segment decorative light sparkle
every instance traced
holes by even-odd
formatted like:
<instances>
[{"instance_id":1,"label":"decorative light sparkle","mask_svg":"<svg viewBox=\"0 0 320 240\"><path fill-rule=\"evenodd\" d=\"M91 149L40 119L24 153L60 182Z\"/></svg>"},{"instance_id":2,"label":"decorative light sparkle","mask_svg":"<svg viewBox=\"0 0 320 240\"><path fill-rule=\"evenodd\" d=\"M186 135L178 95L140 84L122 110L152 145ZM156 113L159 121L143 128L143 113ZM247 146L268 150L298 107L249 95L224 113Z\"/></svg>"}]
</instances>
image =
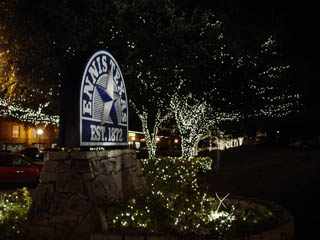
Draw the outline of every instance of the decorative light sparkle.
<instances>
[{"instance_id":1,"label":"decorative light sparkle","mask_svg":"<svg viewBox=\"0 0 320 240\"><path fill-rule=\"evenodd\" d=\"M49 103L44 104L44 105L40 104L37 111L33 110L29 108L24 108L15 105L9 104L7 100L0 98L0 116L12 117L22 122L29 123L31 123L35 125L38 125L42 123L46 126L47 124L51 124L58 125L59 123L59 116L50 116L42 112L44 108L48 107Z\"/></svg>"},{"instance_id":2,"label":"decorative light sparkle","mask_svg":"<svg viewBox=\"0 0 320 240\"><path fill-rule=\"evenodd\" d=\"M107 208L107 212L112 218L112 229L121 229L132 228L143 231L154 232L158 232L163 230L163 224L165 221L165 228L180 234L186 234L190 233L197 234L207 234L212 231L212 225L218 233L222 231L230 228L232 223L235 219L231 209L226 212L227 206L222 203L228 197L220 198L217 194L217 198L211 197L200 190L197 181L197 174L201 171L206 171L208 166L204 166L198 163L207 161L211 163L211 159L191 159L187 160L180 158L166 157L168 158L142 159L142 167L143 173L149 186L149 190L142 195L131 200L119 209L118 205L113 209Z\"/></svg>"}]
</instances>

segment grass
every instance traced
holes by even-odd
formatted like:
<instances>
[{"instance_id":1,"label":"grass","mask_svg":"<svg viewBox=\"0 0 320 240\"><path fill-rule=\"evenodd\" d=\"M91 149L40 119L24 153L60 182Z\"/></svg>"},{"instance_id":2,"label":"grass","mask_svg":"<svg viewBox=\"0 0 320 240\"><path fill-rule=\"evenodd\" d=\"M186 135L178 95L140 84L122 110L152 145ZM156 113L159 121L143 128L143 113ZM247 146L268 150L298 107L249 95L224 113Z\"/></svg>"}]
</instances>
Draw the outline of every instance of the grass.
<instances>
[{"instance_id":1,"label":"grass","mask_svg":"<svg viewBox=\"0 0 320 240\"><path fill-rule=\"evenodd\" d=\"M209 189L220 192L231 192L232 194L251 195L255 196L270 192L299 192L319 181L319 176L318 171L320 164L320 151L302 150L298 150L268 146L252 145L226 150L221 153L221 168L202 176L201 179L203 183L207 184Z\"/></svg>"}]
</instances>

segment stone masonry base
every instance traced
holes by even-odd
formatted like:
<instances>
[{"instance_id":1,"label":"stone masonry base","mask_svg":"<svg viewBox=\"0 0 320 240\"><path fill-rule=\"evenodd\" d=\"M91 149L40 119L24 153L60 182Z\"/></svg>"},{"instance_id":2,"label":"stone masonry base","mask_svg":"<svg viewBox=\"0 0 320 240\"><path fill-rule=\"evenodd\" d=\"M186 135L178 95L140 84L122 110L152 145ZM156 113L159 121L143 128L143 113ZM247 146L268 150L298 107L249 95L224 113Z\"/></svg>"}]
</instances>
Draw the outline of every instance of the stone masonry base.
<instances>
[{"instance_id":1,"label":"stone masonry base","mask_svg":"<svg viewBox=\"0 0 320 240\"><path fill-rule=\"evenodd\" d=\"M126 149L121 150L95 151L50 152L46 158L43 171L29 212L29 224L27 227L26 239L38 240L69 239L85 240L90 239L90 235L96 232L107 229L107 222L104 212L104 206L107 204L127 199L137 194L145 188L146 184L141 172L141 168L135 154L134 150Z\"/></svg>"}]
</instances>

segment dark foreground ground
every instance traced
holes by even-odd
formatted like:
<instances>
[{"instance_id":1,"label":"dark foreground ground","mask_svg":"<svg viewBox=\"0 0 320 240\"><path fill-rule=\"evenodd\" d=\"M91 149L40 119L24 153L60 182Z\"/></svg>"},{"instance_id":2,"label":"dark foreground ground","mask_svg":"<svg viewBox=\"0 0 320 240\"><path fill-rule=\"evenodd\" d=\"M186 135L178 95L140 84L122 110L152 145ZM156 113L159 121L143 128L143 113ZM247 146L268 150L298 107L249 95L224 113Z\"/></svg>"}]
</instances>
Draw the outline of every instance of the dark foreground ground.
<instances>
[{"instance_id":1,"label":"dark foreground ground","mask_svg":"<svg viewBox=\"0 0 320 240\"><path fill-rule=\"evenodd\" d=\"M320 239L319 231L320 225L320 198L319 194L320 186L320 150L309 150L282 148L274 146L252 145L226 150L221 152L221 168L205 174L200 177L200 182L202 186L207 186L209 191L213 193L217 192L221 196L230 192L230 197L235 196L252 197L277 202L291 212L295 221L295 240ZM215 160L216 153L212 152L213 156Z\"/></svg>"}]
</instances>

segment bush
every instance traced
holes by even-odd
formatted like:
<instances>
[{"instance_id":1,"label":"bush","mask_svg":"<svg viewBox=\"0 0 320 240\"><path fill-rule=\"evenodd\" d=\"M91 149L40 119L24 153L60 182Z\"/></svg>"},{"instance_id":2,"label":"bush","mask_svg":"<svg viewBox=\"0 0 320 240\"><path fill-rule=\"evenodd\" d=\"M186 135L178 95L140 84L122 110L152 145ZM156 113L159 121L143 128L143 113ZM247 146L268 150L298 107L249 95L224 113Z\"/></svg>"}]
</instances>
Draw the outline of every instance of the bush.
<instances>
[{"instance_id":1,"label":"bush","mask_svg":"<svg viewBox=\"0 0 320 240\"><path fill-rule=\"evenodd\" d=\"M197 182L197 174L201 171L206 171L211 163L210 159L206 158L195 158L188 160L174 157L163 157L165 158L147 159L141 159L143 174L149 187L144 194L124 203L107 206L106 210L109 221L111 222L110 227L113 231L118 231L165 234L180 235L209 235L211 236L220 235L229 229L234 218L231 208L229 211L221 210L222 202L217 198L209 197L207 194L200 191Z\"/></svg>"},{"instance_id":2,"label":"bush","mask_svg":"<svg viewBox=\"0 0 320 240\"><path fill-rule=\"evenodd\" d=\"M154 159L141 159L142 171L148 185L148 189L141 195L126 202L115 204L111 206L106 206L106 212L111 232L117 232L129 234L149 234L172 235L176 236L180 239L191 239L220 239L222 236L241 237L267 229L275 225L281 215L274 214L277 212L274 206L268 206L267 211L262 213L259 210L234 204L238 201L225 198L220 198L216 193L215 197L209 196L206 192L200 191L197 181L197 176L200 172L207 171L211 165L211 159L205 158L195 158L188 160L175 157L163 157Z\"/></svg>"},{"instance_id":3,"label":"bush","mask_svg":"<svg viewBox=\"0 0 320 240\"><path fill-rule=\"evenodd\" d=\"M21 239L24 232L24 228L27 223L27 214L29 210L32 200L28 191L27 188L22 188L11 194L0 194L0 227L1 239L11 240L12 239Z\"/></svg>"}]
</instances>

